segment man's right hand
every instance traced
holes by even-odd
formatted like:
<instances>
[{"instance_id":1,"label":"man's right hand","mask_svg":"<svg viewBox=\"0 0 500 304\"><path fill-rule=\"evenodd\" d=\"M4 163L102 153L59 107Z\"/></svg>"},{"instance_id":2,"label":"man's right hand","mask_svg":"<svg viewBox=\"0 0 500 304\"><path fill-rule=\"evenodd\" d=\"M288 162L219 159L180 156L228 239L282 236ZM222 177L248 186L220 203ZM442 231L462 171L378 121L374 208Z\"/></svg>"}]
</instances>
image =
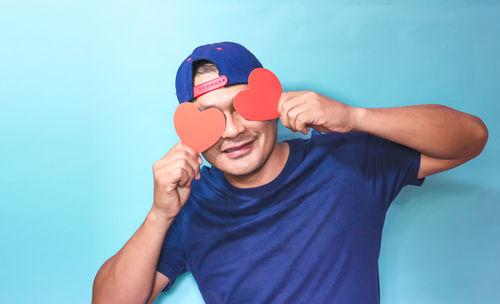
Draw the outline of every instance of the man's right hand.
<instances>
[{"instance_id":1,"label":"man's right hand","mask_svg":"<svg viewBox=\"0 0 500 304\"><path fill-rule=\"evenodd\" d=\"M159 211L165 218L173 219L178 213L187 200L190 193L192 179L200 179L200 166L203 162L202 158L191 148L182 142L178 142L171 150L158 161L154 163L153 167L154 183L154 201L152 209Z\"/></svg>"}]
</instances>

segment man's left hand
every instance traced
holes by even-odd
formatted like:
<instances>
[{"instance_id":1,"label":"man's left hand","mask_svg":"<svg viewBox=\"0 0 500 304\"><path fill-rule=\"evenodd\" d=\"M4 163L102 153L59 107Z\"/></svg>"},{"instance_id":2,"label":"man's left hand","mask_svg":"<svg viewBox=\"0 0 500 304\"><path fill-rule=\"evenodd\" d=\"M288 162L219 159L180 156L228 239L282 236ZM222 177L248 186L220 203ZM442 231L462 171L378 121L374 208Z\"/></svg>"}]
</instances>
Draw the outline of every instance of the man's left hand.
<instances>
[{"instance_id":1,"label":"man's left hand","mask_svg":"<svg viewBox=\"0 0 500 304\"><path fill-rule=\"evenodd\" d=\"M331 133L335 132L342 133L346 133L354 129L356 116L356 108L311 91L291 91L287 92L283 92L280 98L278 106L278 110L282 124L295 132L308 133L311 127L318 131Z\"/></svg>"}]
</instances>

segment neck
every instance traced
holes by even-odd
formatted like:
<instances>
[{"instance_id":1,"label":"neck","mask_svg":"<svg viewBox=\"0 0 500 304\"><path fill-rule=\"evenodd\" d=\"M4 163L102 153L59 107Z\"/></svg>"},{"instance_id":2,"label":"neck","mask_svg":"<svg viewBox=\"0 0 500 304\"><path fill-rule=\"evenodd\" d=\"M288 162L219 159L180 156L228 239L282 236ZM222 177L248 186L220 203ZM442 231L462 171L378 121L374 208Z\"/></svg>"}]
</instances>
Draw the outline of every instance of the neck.
<instances>
[{"instance_id":1,"label":"neck","mask_svg":"<svg viewBox=\"0 0 500 304\"><path fill-rule=\"evenodd\" d=\"M289 153L289 145L285 142L277 142L270 155L261 167L253 172L246 175L231 175L224 173L227 180L236 187L241 188L251 188L261 186L270 182L278 176L283 169L287 161Z\"/></svg>"}]
</instances>

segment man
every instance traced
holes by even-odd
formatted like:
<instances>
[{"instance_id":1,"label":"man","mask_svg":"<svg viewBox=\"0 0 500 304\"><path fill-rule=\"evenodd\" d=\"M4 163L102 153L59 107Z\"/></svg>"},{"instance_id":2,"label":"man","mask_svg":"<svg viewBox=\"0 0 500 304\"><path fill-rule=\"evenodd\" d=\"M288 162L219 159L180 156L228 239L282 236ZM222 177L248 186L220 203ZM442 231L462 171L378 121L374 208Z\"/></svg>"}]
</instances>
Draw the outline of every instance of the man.
<instances>
[{"instance_id":1,"label":"man","mask_svg":"<svg viewBox=\"0 0 500 304\"><path fill-rule=\"evenodd\" d=\"M119 252L104 263L94 279L93 303L152 303L161 291L168 290L178 276L187 271L192 272L206 303L379 303L378 259L382 229L387 208L405 184L420 186L426 177L458 166L481 154L488 137L487 128L479 118L441 105L423 105L387 108L360 108L351 106L310 91L283 92L278 107L281 123L292 130L306 134L313 128L311 139L299 139L277 142L277 119L265 121L249 121L240 116L233 106L233 98L239 92L248 88L247 79L252 70L262 66L255 56L242 46L231 41L200 46L180 65L176 79L178 102L192 102L201 110L211 107L219 109L225 116L226 126L220 140L202 154L213 167L200 167L203 159L192 149L179 141L153 168L155 185L153 205L144 222ZM222 75L228 76L226 85L195 96L196 87Z\"/></svg>"}]
</instances>

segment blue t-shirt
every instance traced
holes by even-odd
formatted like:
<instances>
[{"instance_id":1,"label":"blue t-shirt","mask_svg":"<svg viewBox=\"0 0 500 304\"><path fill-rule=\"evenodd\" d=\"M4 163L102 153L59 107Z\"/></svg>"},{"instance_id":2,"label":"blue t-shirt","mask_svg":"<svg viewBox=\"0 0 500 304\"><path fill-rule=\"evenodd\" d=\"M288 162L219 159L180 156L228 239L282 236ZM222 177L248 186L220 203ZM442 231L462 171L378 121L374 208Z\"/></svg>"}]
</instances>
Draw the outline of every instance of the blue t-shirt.
<instances>
[{"instance_id":1,"label":"blue t-shirt","mask_svg":"<svg viewBox=\"0 0 500 304\"><path fill-rule=\"evenodd\" d=\"M422 185L425 179L417 179L420 163L420 152L410 148L368 133L353 131L346 133L321 133L314 131L310 139L289 139L290 152L285 167L272 182L258 187L242 189L235 187L226 180L222 172L214 167L203 167L200 180L193 181L190 197L175 219L167 232L156 269L169 278L170 282L163 291L168 291L178 276L187 271L191 272L206 303L358 303L367 304L380 303L378 262L382 230L387 209L404 185Z\"/></svg>"}]
</instances>

